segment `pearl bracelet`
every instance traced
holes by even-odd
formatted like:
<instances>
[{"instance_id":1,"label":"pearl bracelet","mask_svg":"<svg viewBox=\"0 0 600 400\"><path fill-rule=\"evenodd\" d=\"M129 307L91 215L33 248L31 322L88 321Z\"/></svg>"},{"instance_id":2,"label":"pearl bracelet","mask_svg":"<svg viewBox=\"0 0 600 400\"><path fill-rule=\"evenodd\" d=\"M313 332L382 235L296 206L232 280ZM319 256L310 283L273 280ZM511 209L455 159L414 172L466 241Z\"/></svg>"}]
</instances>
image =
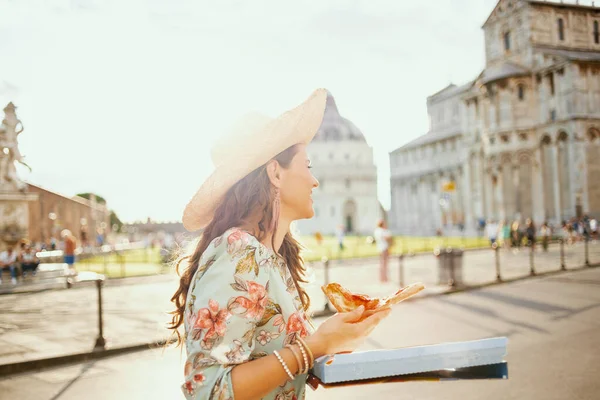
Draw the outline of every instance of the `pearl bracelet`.
<instances>
[{"instance_id":1,"label":"pearl bracelet","mask_svg":"<svg viewBox=\"0 0 600 400\"><path fill-rule=\"evenodd\" d=\"M297 344L299 345L298 346L301 351L304 361L304 365L302 371L300 371L300 374L305 374L308 372L309 368L309 363L306 352L302 345Z\"/></svg>"},{"instance_id":2,"label":"pearl bracelet","mask_svg":"<svg viewBox=\"0 0 600 400\"><path fill-rule=\"evenodd\" d=\"M283 359L275 349L274 353L277 358L281 364L289 378L291 379L289 380L294 380L294 376L293 375L289 369L287 365Z\"/></svg>"},{"instance_id":3,"label":"pearl bracelet","mask_svg":"<svg viewBox=\"0 0 600 400\"><path fill-rule=\"evenodd\" d=\"M312 368L314 364L314 358L313 354L311 350L304 340L299 336L297 338L301 345L305 348L308 353L310 362L308 365L307 370Z\"/></svg>"}]
</instances>

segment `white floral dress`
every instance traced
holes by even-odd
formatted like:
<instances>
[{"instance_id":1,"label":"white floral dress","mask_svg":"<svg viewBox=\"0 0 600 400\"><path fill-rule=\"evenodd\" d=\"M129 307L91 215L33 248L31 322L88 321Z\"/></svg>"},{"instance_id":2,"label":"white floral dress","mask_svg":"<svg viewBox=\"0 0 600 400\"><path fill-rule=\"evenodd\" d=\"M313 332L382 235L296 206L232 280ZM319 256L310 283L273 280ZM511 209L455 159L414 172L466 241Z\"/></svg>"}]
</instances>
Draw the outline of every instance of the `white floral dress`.
<instances>
[{"instance_id":1,"label":"white floral dress","mask_svg":"<svg viewBox=\"0 0 600 400\"><path fill-rule=\"evenodd\" d=\"M305 337L312 333L311 326L306 319L297 290L285 263L253 236L239 228L233 228L212 241L200 259L198 270L192 279L187 298L185 322L187 358L185 366L185 382L182 389L187 399L234 399L231 372L234 366L268 355L294 341L297 335ZM299 375L292 381L288 381L268 394L264 399L304 399L306 375Z\"/></svg>"}]
</instances>

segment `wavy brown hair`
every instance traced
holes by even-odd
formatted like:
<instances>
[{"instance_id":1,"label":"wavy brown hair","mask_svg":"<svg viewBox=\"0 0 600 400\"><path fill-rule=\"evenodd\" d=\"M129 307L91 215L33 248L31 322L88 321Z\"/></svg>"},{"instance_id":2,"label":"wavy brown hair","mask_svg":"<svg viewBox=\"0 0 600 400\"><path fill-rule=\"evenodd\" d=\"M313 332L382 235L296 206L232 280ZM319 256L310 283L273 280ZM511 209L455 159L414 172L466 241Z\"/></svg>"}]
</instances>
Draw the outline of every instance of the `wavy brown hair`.
<instances>
[{"instance_id":1,"label":"wavy brown hair","mask_svg":"<svg viewBox=\"0 0 600 400\"><path fill-rule=\"evenodd\" d=\"M180 277L179 287L171 299L176 308L171 312L172 320L168 326L177 336L177 346L182 345L184 339L181 335L178 328L183 324L186 301L191 280L198 268L201 257L208 246L214 239L224 234L230 228L243 226L256 217L253 213L260 213L260 219L258 225L259 231L255 235L260 242L266 237L268 228L271 224L273 213L272 207L275 193L268 176L265 164L255 170L235 184L226 194L215 211L213 219L204 229L193 252L179 258L176 262L176 270ZM288 232L285 236L278 253L287 265L299 294L305 313L310 308L310 299L306 291L298 283L306 283L306 269L300 253L302 248L299 242ZM296 146L292 146L279 154L274 158L283 168L287 169L298 150ZM179 269L182 263L187 266L181 274ZM278 228L276 220L273 235L273 239Z\"/></svg>"}]
</instances>

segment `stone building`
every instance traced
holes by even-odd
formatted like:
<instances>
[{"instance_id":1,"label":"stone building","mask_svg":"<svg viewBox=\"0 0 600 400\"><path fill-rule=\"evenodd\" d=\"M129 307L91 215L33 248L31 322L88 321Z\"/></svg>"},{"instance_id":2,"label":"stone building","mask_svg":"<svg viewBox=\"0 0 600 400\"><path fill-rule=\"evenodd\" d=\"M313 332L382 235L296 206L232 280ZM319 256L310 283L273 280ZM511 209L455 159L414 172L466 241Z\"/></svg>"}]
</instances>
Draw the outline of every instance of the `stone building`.
<instances>
[{"instance_id":1,"label":"stone building","mask_svg":"<svg viewBox=\"0 0 600 400\"><path fill-rule=\"evenodd\" d=\"M60 241L60 233L62 229L69 229L78 239L81 245L87 240L90 244L94 244L99 230L106 235L110 230L110 212L105 204L97 202L93 196L90 200L78 196L68 197L32 184L27 184L27 192L36 194L36 200L28 202L29 210L28 240L47 243L53 237Z\"/></svg>"},{"instance_id":2,"label":"stone building","mask_svg":"<svg viewBox=\"0 0 600 400\"><path fill-rule=\"evenodd\" d=\"M451 85L426 99L431 128L428 133L390 153L391 183L391 226L395 231L413 234L431 234L441 228L447 233L455 233L463 228L474 233L479 222L487 219L506 220L533 218L538 225L545 221L557 224L572 217L586 214L600 216L600 7L584 5L523 0L500 0L484 24L486 67L474 80L461 86Z\"/></svg>"},{"instance_id":3,"label":"stone building","mask_svg":"<svg viewBox=\"0 0 600 400\"><path fill-rule=\"evenodd\" d=\"M297 222L297 229L303 234L313 234L318 231L324 234L333 234L338 226L343 226L346 232L364 234L372 232L377 220L382 214L382 209L377 197L377 172L373 160L373 151L360 130L349 120L340 115L333 96L329 93L323 122L312 142L308 146L307 151L313 166L312 172L319 181L320 185L313 193L315 216L309 220L301 220Z\"/></svg>"}]
</instances>

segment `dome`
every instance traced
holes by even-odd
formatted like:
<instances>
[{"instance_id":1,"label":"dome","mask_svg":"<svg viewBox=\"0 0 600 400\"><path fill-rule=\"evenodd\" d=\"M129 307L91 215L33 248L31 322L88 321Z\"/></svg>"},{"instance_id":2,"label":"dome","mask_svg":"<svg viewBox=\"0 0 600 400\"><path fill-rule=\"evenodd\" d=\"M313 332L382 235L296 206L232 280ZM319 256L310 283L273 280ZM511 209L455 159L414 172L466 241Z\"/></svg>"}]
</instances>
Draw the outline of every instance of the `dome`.
<instances>
[{"instance_id":1,"label":"dome","mask_svg":"<svg viewBox=\"0 0 600 400\"><path fill-rule=\"evenodd\" d=\"M340 115L333 97L330 92L328 92L325 111L322 123L313 141L357 141L366 142L366 141L361 131L349 120Z\"/></svg>"}]
</instances>

